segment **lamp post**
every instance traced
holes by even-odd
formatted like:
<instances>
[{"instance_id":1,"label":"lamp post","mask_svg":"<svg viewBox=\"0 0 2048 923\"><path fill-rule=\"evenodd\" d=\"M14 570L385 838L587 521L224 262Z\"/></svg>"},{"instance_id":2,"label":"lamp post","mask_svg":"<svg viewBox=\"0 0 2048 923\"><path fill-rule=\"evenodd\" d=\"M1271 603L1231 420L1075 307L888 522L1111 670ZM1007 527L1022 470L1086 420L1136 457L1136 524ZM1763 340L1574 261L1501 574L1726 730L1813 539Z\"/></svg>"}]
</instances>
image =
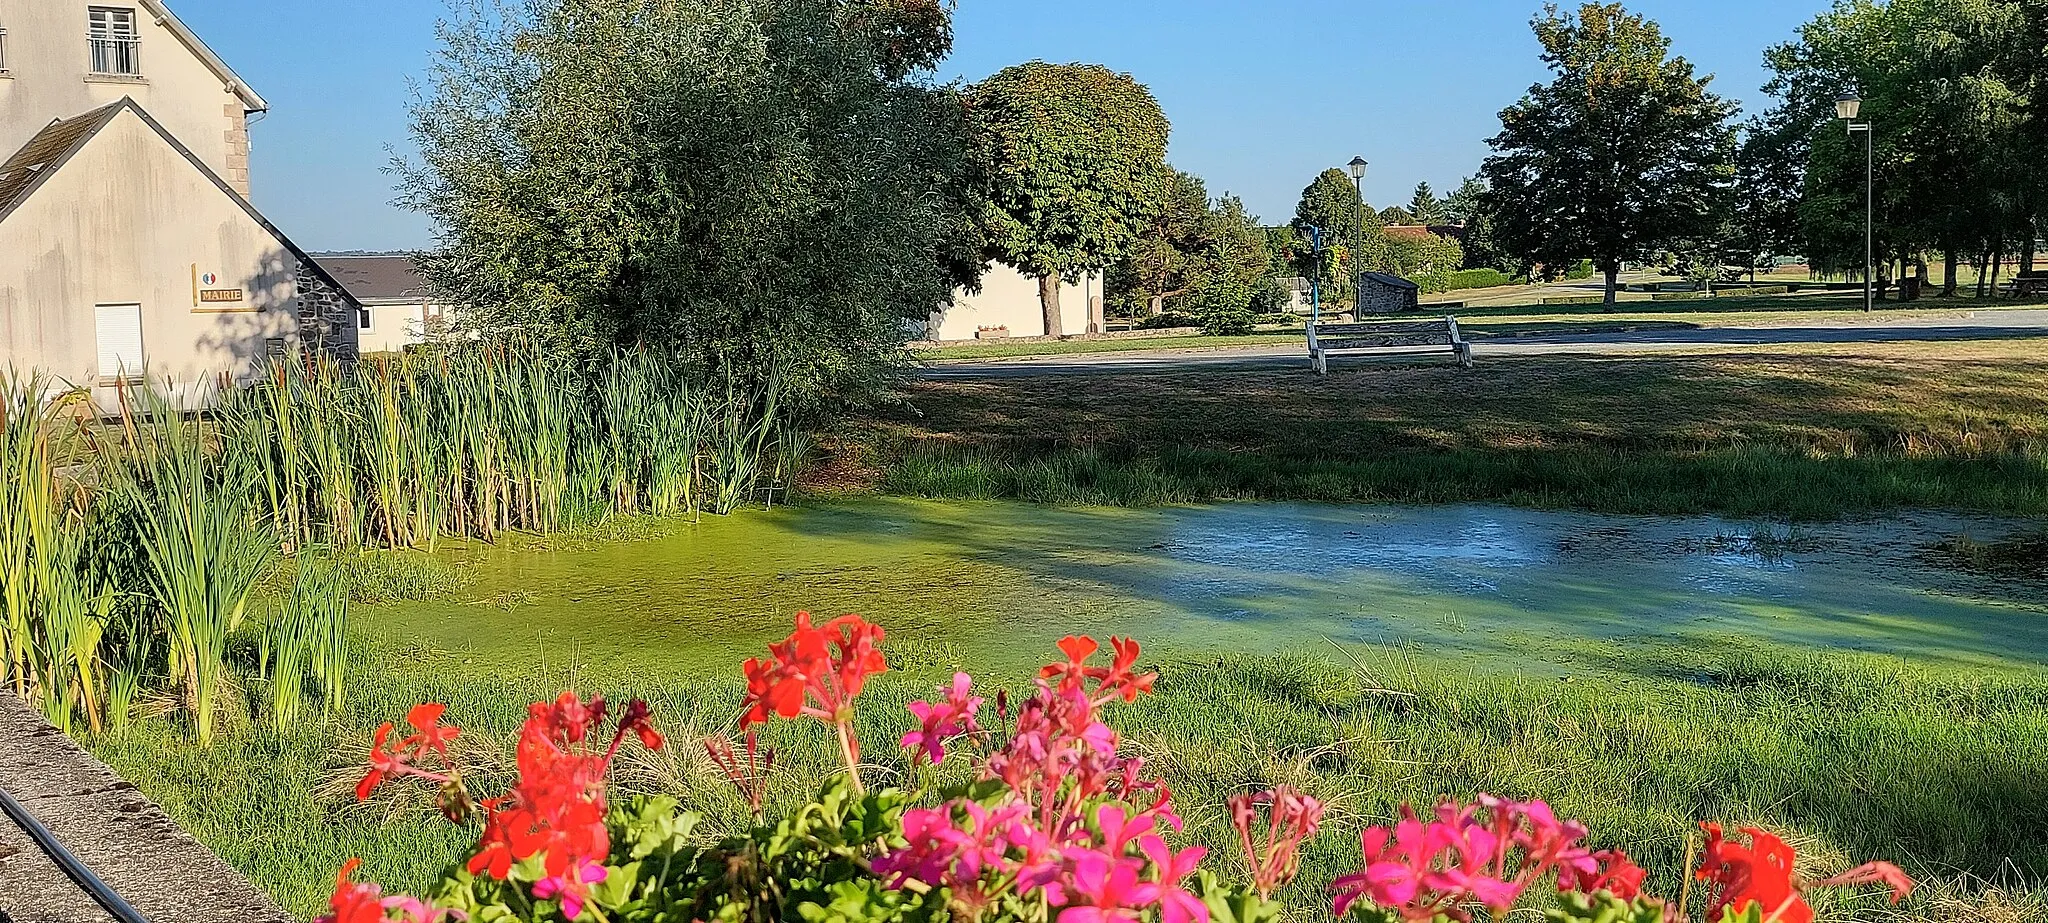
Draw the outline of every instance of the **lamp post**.
<instances>
[{"instance_id":1,"label":"lamp post","mask_svg":"<svg viewBox=\"0 0 2048 923\"><path fill-rule=\"evenodd\" d=\"M1357 227L1352 252L1354 274L1354 321L1358 321L1362 298L1364 269L1362 249L1364 245L1366 200L1363 195L1362 182L1370 164L1361 156L1353 158L1347 166L1350 174L1354 180L1358 198Z\"/></svg>"},{"instance_id":2,"label":"lamp post","mask_svg":"<svg viewBox=\"0 0 2048 923\"><path fill-rule=\"evenodd\" d=\"M1874 271L1874 135L1872 123L1867 119L1860 119L1862 103L1859 93L1849 92L1841 95L1837 103L1837 116L1845 122L1850 136L1861 132L1866 138L1866 263L1865 268L1866 312L1874 312L1875 296Z\"/></svg>"}]
</instances>

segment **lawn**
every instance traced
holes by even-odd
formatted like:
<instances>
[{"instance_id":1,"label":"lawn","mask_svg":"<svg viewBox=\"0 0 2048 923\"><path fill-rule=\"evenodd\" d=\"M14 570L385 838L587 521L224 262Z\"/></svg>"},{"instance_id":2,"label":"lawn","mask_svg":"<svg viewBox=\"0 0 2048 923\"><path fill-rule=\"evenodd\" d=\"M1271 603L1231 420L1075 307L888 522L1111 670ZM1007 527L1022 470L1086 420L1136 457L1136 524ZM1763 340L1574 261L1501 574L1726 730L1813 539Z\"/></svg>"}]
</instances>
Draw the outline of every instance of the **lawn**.
<instances>
[{"instance_id":1,"label":"lawn","mask_svg":"<svg viewBox=\"0 0 2048 923\"><path fill-rule=\"evenodd\" d=\"M1683 329L1849 323L1864 316L1861 294L1829 292L1782 296L1742 296L1692 302L1628 301L1616 306L1519 304L1445 309L1425 304L1420 312L1368 317L1369 322L1412 321L1445 313L1455 314L1468 337L1600 333L1655 329ZM1301 330L1263 332L1242 336L1182 336L1130 339L1017 342L992 341L923 348L913 353L919 360L935 363L1105 353L1212 350L1268 346L1305 348ZM1880 304L1879 315L1884 321L1956 317L1972 313L2041 307L2039 303L1930 298L1908 305L1892 302Z\"/></svg>"},{"instance_id":2,"label":"lawn","mask_svg":"<svg viewBox=\"0 0 2048 923\"><path fill-rule=\"evenodd\" d=\"M836 463L820 473L819 483L935 498L1014 498L1049 502L1135 504L1240 499L1426 503L1479 501L1632 513L1717 513L1819 519L1908 508L1942 508L2033 515L2048 510L2048 340L2026 339L1964 343L1740 347L1647 355L1514 358L1482 363L1470 372L1441 361L1352 363L1320 378L1295 370L1162 371L1105 376L926 381L910 384L905 404L871 415L842 437Z\"/></svg>"},{"instance_id":3,"label":"lawn","mask_svg":"<svg viewBox=\"0 0 2048 923\"><path fill-rule=\"evenodd\" d=\"M1287 897L1313 919L1327 881L1356 867L1358 828L1391 819L1399 803L1486 792L1545 799L1591 825L1600 844L1633 846L1665 894L1678 891L1688 837L1698 819L1761 824L1786 833L1819 874L1882 855L1929 879L1925 895L1899 912L1872 900L1833 904L1826 919L1868 921L2040 920L2048 910L2039 883L2048 871L2048 848L2030 820L2048 811L2048 670L1934 667L1893 657L1767 645L1558 644L1529 646L1523 672L1478 671L1425 649L1347 647L1343 653L1157 657L1160 694L1114 716L1133 749L1166 778L1189 821L1188 837L1231 856L1225 796L1278 783L1295 784L1333 805L1329 829L1307 849L1304 876ZM245 729L206 751L160 720L96 742L95 751L166 806L172 816L302 916L315 912L345 858L364 857L364 876L399 888L423 889L474 835L435 818L424 791L352 804L352 771L376 722L398 718L413 700L443 700L469 732L458 752L485 769L472 780L487 791L502 783L522 701L550 697L559 686L649 698L674 750L661 758L629 758L621 782L634 790L671 792L710 816L713 831L740 823L744 813L705 760L695 741L728 728L739 707L738 669L609 671L563 658L498 662L493 675L451 670L430 650L377 647L344 714L278 734ZM1024 685L1019 673L962 664L956 651L900 636L891 644L893 673L874 683L857 716L875 780L903 778L907 767L889 744L909 720L901 707L964 665L1015 691ZM812 726L776 726L767 737L780 754L770 800L785 805L799 799L832 764L832 744Z\"/></svg>"}]
</instances>

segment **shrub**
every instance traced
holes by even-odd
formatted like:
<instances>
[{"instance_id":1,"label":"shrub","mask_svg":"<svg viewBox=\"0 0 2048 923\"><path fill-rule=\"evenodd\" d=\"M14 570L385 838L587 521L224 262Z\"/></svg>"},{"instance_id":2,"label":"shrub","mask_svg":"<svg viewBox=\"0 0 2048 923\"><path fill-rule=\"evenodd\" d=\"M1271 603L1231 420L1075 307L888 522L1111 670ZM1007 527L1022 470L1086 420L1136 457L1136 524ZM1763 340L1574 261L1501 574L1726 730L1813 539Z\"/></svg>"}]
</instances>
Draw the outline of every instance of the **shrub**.
<instances>
[{"instance_id":1,"label":"shrub","mask_svg":"<svg viewBox=\"0 0 2048 923\"><path fill-rule=\"evenodd\" d=\"M607 733L608 705L571 694L532 706L518 744L518 781L501 797L477 800L448 756L459 729L442 726L443 705L418 705L406 718L414 733L393 745L391 724L378 729L358 798L395 778L432 782L447 817L482 821L480 844L426 899L384 895L376 885L353 881L354 859L341 871L327 923L534 923L589 919L603 923L820 921L934 923L1280 923L1286 910L1272 897L1298 873L1300 849L1321 826L1325 805L1286 786L1227 799L1246 881L1230 882L1202 866L1207 850L1170 844L1182 826L1171 795L1102 719L1109 707L1149 695L1156 675L1138 671L1139 644L1114 637L1106 665L1095 640L1070 636L1059 643L1065 659L1042 669L1033 695L1014 706L998 695L993 722L971 676L961 673L933 699L908 705L918 724L899 740L924 788L867 790L851 706L870 678L886 671L882 629L852 615L815 627L800 613L793 634L746 664L745 744L721 738L705 742L707 753L754 809L754 829L710 843L693 834L701 819L670 798L638 797L610 805L605 776L629 738L653 750L666 746L642 701L630 702ZM1558 819L1542 801L1514 802L1482 796L1475 805L1441 804L1428 820L1407 808L1397 823L1363 831L1360 870L1333 883L1335 912L1361 923L1467 922L1478 905L1499 920L1554 884L1551 923L1673 923L1685 910L1639 893L1645 873L1618 850L1592 851L1584 825ZM1712 884L1707 923L1811 923L1791 848L1763 830L1747 830L1748 846L1728 840L1710 823L1698 877ZM830 729L844 766L809 804L774 822L762 816L762 785L774 758L762 754L751 729L776 719L813 719ZM1894 866L1875 862L1818 884L1826 887L1883 883L1901 898L1912 885ZM961 751L979 754L970 781L941 786L933 770Z\"/></svg>"},{"instance_id":2,"label":"shrub","mask_svg":"<svg viewBox=\"0 0 2048 923\"><path fill-rule=\"evenodd\" d=\"M1452 291L1482 288L1500 287L1514 284L1514 280L1505 273L1495 269L1469 269L1451 273L1446 291Z\"/></svg>"},{"instance_id":3,"label":"shrub","mask_svg":"<svg viewBox=\"0 0 2048 923\"><path fill-rule=\"evenodd\" d=\"M1596 274L1596 270L1591 260L1583 260L1567 271L1565 277L1569 281L1576 281L1590 279Z\"/></svg>"}]
</instances>

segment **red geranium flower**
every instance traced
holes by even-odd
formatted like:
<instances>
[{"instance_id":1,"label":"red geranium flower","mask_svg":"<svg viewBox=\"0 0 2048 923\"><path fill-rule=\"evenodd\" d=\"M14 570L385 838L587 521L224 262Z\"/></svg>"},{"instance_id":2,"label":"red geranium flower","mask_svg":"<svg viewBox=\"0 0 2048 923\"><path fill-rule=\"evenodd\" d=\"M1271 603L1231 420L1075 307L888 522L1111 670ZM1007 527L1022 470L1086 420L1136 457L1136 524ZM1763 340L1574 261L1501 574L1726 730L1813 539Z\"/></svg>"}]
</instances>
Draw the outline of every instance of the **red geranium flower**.
<instances>
[{"instance_id":1,"label":"red geranium flower","mask_svg":"<svg viewBox=\"0 0 2048 923\"><path fill-rule=\"evenodd\" d=\"M1747 847L1725 839L1720 824L1710 822L1702 824L1707 840L1696 878L1715 884L1715 896L1709 910L1709 919L1719 919L1726 909L1742 914L1753 904L1760 904L1764 918L1773 923L1812 923L1815 916L1798 889L1794 875L1795 851L1774 834L1755 828L1744 828L1752 843Z\"/></svg>"},{"instance_id":2,"label":"red geranium flower","mask_svg":"<svg viewBox=\"0 0 2048 923\"><path fill-rule=\"evenodd\" d=\"M741 721L743 726L764 723L772 717L793 718L807 715L833 724L847 719L851 703L862 691L867 678L888 670L879 646L885 635L884 630L855 615L840 616L820 627L812 626L810 613L797 613L795 631L783 641L769 646L769 659L750 659L743 664L748 684L747 710Z\"/></svg>"},{"instance_id":3,"label":"red geranium flower","mask_svg":"<svg viewBox=\"0 0 2048 923\"><path fill-rule=\"evenodd\" d=\"M1560 890L1589 894L1605 891L1625 901L1633 901L1639 894L1647 873L1620 850L1606 850L1591 854L1592 867L1574 866L1561 867L1558 885Z\"/></svg>"}]
</instances>

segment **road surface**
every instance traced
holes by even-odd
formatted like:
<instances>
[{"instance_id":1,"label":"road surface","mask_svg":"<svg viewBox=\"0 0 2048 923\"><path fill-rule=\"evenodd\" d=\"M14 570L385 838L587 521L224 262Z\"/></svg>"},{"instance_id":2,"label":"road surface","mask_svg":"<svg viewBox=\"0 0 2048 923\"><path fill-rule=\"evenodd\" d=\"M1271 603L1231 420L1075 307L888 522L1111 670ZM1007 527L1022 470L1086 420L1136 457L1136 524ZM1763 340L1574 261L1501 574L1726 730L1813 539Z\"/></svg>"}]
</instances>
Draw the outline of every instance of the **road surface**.
<instances>
[{"instance_id":1,"label":"road surface","mask_svg":"<svg viewBox=\"0 0 2048 923\"><path fill-rule=\"evenodd\" d=\"M2048 337L2048 310L2010 309L1943 317L1887 318L1882 315L1844 317L1841 322L1769 326L1647 330L1630 333L1596 333L1472 338L1476 359L1583 354L1611 355L1721 347L1835 344L1970 341ZM1257 369L1307 366L1306 343L1278 346L1117 352L997 359L932 362L919 372L926 379L975 379L1168 371L1206 371L1235 368ZM1442 347L1332 356L1333 366L1372 361L1373 356L1448 354Z\"/></svg>"}]
</instances>

